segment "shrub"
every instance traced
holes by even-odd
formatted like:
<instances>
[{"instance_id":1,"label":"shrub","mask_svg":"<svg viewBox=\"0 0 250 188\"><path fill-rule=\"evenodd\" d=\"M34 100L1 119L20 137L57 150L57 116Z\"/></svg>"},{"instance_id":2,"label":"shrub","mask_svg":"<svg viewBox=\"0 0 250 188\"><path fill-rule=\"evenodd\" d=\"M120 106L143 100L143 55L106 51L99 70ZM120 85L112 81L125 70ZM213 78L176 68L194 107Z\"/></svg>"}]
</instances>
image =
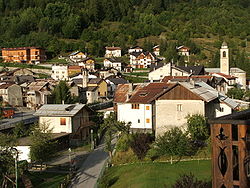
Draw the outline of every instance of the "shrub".
<instances>
[{"instance_id":1,"label":"shrub","mask_svg":"<svg viewBox=\"0 0 250 188\"><path fill-rule=\"evenodd\" d=\"M112 164L116 165L118 164L122 164L131 163L138 162L138 158L137 157L131 148L129 148L128 151L122 152L116 152L112 159Z\"/></svg>"},{"instance_id":2,"label":"shrub","mask_svg":"<svg viewBox=\"0 0 250 188\"><path fill-rule=\"evenodd\" d=\"M133 140L131 142L131 147L133 151L136 155L138 158L138 159L142 160L145 156L147 152L150 148L150 144L152 143L153 139L150 135L151 134L140 133L136 133L138 134L133 135Z\"/></svg>"},{"instance_id":3,"label":"shrub","mask_svg":"<svg viewBox=\"0 0 250 188\"><path fill-rule=\"evenodd\" d=\"M128 134L125 134L121 136L118 141L116 146L116 150L119 151L123 152L128 150L130 146L130 144L132 140L132 136Z\"/></svg>"},{"instance_id":4,"label":"shrub","mask_svg":"<svg viewBox=\"0 0 250 188\"><path fill-rule=\"evenodd\" d=\"M189 174L185 174L180 176L179 179L177 179L175 183L172 187L173 188L210 188L211 186L211 182L207 182L200 180L196 179L192 173Z\"/></svg>"}]
</instances>

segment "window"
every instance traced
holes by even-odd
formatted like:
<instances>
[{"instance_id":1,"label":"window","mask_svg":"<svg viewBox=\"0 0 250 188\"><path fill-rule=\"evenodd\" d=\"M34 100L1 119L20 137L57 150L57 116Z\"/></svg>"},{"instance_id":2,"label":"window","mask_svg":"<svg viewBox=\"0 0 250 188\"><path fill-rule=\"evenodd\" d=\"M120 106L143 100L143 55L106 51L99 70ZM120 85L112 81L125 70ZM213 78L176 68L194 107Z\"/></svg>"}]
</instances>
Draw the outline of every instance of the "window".
<instances>
[{"instance_id":1,"label":"window","mask_svg":"<svg viewBox=\"0 0 250 188\"><path fill-rule=\"evenodd\" d=\"M150 110L150 106L146 106L146 110Z\"/></svg>"},{"instance_id":2,"label":"window","mask_svg":"<svg viewBox=\"0 0 250 188\"><path fill-rule=\"evenodd\" d=\"M60 125L66 125L66 118L60 118Z\"/></svg>"},{"instance_id":3,"label":"window","mask_svg":"<svg viewBox=\"0 0 250 188\"><path fill-rule=\"evenodd\" d=\"M138 123L140 123L140 119L138 119Z\"/></svg>"},{"instance_id":4,"label":"window","mask_svg":"<svg viewBox=\"0 0 250 188\"><path fill-rule=\"evenodd\" d=\"M182 104L177 104L177 111L182 111Z\"/></svg>"},{"instance_id":5,"label":"window","mask_svg":"<svg viewBox=\"0 0 250 188\"><path fill-rule=\"evenodd\" d=\"M222 107L220 107L220 112L224 112L224 108Z\"/></svg>"},{"instance_id":6,"label":"window","mask_svg":"<svg viewBox=\"0 0 250 188\"><path fill-rule=\"evenodd\" d=\"M223 57L226 57L226 51L223 51Z\"/></svg>"},{"instance_id":7,"label":"window","mask_svg":"<svg viewBox=\"0 0 250 188\"><path fill-rule=\"evenodd\" d=\"M131 104L131 108L134 109L139 109L139 104Z\"/></svg>"},{"instance_id":8,"label":"window","mask_svg":"<svg viewBox=\"0 0 250 188\"><path fill-rule=\"evenodd\" d=\"M148 117L146 120L146 123L150 123L150 119Z\"/></svg>"}]
</instances>

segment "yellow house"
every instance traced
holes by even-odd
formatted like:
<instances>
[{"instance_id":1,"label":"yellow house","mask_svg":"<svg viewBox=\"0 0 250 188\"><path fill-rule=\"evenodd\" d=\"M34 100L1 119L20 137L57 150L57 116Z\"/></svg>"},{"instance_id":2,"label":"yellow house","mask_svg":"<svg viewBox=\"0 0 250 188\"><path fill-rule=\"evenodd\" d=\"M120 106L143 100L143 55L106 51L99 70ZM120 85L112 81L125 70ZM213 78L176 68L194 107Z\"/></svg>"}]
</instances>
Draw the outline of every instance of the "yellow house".
<instances>
[{"instance_id":1,"label":"yellow house","mask_svg":"<svg viewBox=\"0 0 250 188\"><path fill-rule=\"evenodd\" d=\"M102 97L106 97L107 96L108 88L106 81L100 78L95 78L91 79L88 83L88 87L94 86L98 86L98 96Z\"/></svg>"}]
</instances>

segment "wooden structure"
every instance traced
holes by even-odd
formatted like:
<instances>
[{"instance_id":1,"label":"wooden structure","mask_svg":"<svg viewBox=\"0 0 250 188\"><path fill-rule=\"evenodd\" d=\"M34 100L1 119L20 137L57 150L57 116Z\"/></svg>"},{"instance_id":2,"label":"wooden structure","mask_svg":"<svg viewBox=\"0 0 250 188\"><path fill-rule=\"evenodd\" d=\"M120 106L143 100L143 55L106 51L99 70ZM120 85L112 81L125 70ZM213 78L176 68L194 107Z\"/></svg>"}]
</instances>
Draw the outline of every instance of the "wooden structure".
<instances>
[{"instance_id":1,"label":"wooden structure","mask_svg":"<svg viewBox=\"0 0 250 188\"><path fill-rule=\"evenodd\" d=\"M213 188L250 188L250 110L245 110L247 111L243 111L228 115L209 121L211 128L212 159L212 179Z\"/></svg>"}]
</instances>

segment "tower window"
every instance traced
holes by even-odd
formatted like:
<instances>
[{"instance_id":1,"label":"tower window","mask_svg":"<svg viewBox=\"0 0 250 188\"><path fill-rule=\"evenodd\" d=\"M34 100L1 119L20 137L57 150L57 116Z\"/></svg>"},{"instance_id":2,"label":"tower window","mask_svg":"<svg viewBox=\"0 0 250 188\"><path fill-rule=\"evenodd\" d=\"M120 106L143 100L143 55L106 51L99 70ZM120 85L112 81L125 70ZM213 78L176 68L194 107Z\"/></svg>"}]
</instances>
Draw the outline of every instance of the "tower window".
<instances>
[{"instance_id":1,"label":"tower window","mask_svg":"<svg viewBox=\"0 0 250 188\"><path fill-rule=\"evenodd\" d=\"M226 57L226 51L223 51L223 57Z\"/></svg>"}]
</instances>

